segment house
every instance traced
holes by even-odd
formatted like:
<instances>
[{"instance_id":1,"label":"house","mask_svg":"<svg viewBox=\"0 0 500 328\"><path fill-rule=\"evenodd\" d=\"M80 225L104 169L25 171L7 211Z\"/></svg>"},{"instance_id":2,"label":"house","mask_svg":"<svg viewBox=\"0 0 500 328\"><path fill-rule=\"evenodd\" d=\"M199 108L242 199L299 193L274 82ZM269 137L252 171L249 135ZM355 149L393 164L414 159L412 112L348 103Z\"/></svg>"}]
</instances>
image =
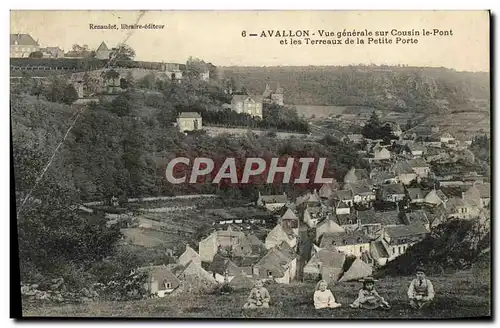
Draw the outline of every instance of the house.
<instances>
[{"instance_id":1,"label":"house","mask_svg":"<svg viewBox=\"0 0 500 328\"><path fill-rule=\"evenodd\" d=\"M329 282L333 281L333 282L337 281L341 274L343 270L343 266L345 261L346 255L338 251L334 248L320 249L314 249L317 248L313 246L313 251L314 253L311 258L304 267L303 271L304 275L304 280L308 280L317 281L321 279L326 280ZM327 277L323 277L322 273L326 271L325 269L329 269Z\"/></svg>"},{"instance_id":2,"label":"house","mask_svg":"<svg viewBox=\"0 0 500 328\"><path fill-rule=\"evenodd\" d=\"M208 272L202 268L202 266L191 261L186 264L184 269L178 274L178 278L181 280L183 285L184 285L183 292L207 292L213 290L217 283L213 275Z\"/></svg>"},{"instance_id":3,"label":"house","mask_svg":"<svg viewBox=\"0 0 500 328\"><path fill-rule=\"evenodd\" d=\"M426 195L424 199L424 203L431 205L436 206L443 204L444 204L448 201L448 197L440 190L433 189Z\"/></svg>"},{"instance_id":4,"label":"house","mask_svg":"<svg viewBox=\"0 0 500 328\"><path fill-rule=\"evenodd\" d=\"M378 221L374 210L372 209L362 211L356 211L356 217L358 225L358 230L362 231L368 236L372 237L377 236L380 232L382 228L382 223Z\"/></svg>"},{"instance_id":5,"label":"house","mask_svg":"<svg viewBox=\"0 0 500 328\"><path fill-rule=\"evenodd\" d=\"M408 188L407 191L407 196L409 199L411 204L412 203L421 203L425 201L424 196L425 195L423 191L419 188Z\"/></svg>"},{"instance_id":6,"label":"house","mask_svg":"<svg viewBox=\"0 0 500 328\"><path fill-rule=\"evenodd\" d=\"M423 157L426 152L427 152L427 148L424 146L418 143L411 143L413 144L409 144L408 147L410 151L410 153L413 157L414 158L419 158Z\"/></svg>"},{"instance_id":7,"label":"house","mask_svg":"<svg viewBox=\"0 0 500 328\"><path fill-rule=\"evenodd\" d=\"M110 59L111 54L112 52L112 50L108 48L108 47L104 41L102 41L98 48L97 48L95 52L95 56L97 59L106 60Z\"/></svg>"},{"instance_id":8,"label":"house","mask_svg":"<svg viewBox=\"0 0 500 328\"><path fill-rule=\"evenodd\" d=\"M181 112L178 117L177 120L177 125L179 128L181 132L191 131L198 130L202 129L202 118L200 114L196 112Z\"/></svg>"},{"instance_id":9,"label":"house","mask_svg":"<svg viewBox=\"0 0 500 328\"><path fill-rule=\"evenodd\" d=\"M446 208L449 214L448 215L449 218L469 219L475 217L479 214L479 208L471 204L464 199L457 197L451 197L446 204Z\"/></svg>"},{"instance_id":10,"label":"house","mask_svg":"<svg viewBox=\"0 0 500 328\"><path fill-rule=\"evenodd\" d=\"M148 274L149 278L145 284L144 283L144 288L150 292L148 293L155 295L159 297L163 297L172 292L180 286L181 282L165 265L156 266L142 267L137 270L139 272L143 272Z\"/></svg>"},{"instance_id":11,"label":"house","mask_svg":"<svg viewBox=\"0 0 500 328\"><path fill-rule=\"evenodd\" d=\"M373 168L370 173L370 180L372 180L375 185L390 184L394 184L399 183L399 181L398 177L395 173L391 171L378 168Z\"/></svg>"},{"instance_id":12,"label":"house","mask_svg":"<svg viewBox=\"0 0 500 328\"><path fill-rule=\"evenodd\" d=\"M280 106L284 106L284 90L280 86L278 82L277 86L276 91L274 91L270 88L269 84L266 84L266 88L262 95L263 99L263 102L275 104Z\"/></svg>"},{"instance_id":13,"label":"house","mask_svg":"<svg viewBox=\"0 0 500 328\"><path fill-rule=\"evenodd\" d=\"M400 225L396 226L386 227L384 229L383 237L387 243L389 251L389 261L405 253L408 248L413 245L424 239L428 232L425 226L419 223L411 225Z\"/></svg>"},{"instance_id":14,"label":"house","mask_svg":"<svg viewBox=\"0 0 500 328\"><path fill-rule=\"evenodd\" d=\"M209 236L199 242L199 250L201 261L206 262L211 262L215 255L221 252L232 253L236 249L246 254L252 254L251 244L245 242L247 239L244 233L240 231L234 231L230 226L225 230L220 230L212 232Z\"/></svg>"},{"instance_id":15,"label":"house","mask_svg":"<svg viewBox=\"0 0 500 328\"><path fill-rule=\"evenodd\" d=\"M350 208L346 203L339 201L337 201L335 205L335 214L337 215L350 214Z\"/></svg>"},{"instance_id":16,"label":"house","mask_svg":"<svg viewBox=\"0 0 500 328\"><path fill-rule=\"evenodd\" d=\"M357 183L346 184L343 188L351 190L353 197L353 203L358 204L369 204L376 200L376 194L372 187L367 184L364 180Z\"/></svg>"},{"instance_id":17,"label":"house","mask_svg":"<svg viewBox=\"0 0 500 328\"><path fill-rule=\"evenodd\" d=\"M463 198L481 208L488 206L491 200L491 187L490 183L486 183L478 184L480 183L475 183L463 194Z\"/></svg>"},{"instance_id":18,"label":"house","mask_svg":"<svg viewBox=\"0 0 500 328\"><path fill-rule=\"evenodd\" d=\"M399 214L399 210L376 211L372 208L364 211L357 211L356 215L359 221L360 226L375 225L380 225L381 227L388 226L392 226L399 225L403 224Z\"/></svg>"},{"instance_id":19,"label":"house","mask_svg":"<svg viewBox=\"0 0 500 328\"><path fill-rule=\"evenodd\" d=\"M266 255L253 267L253 274L259 279L268 280L272 280L278 283L287 284L295 280L297 267L297 258L294 249L290 247L287 243L283 243L270 249Z\"/></svg>"},{"instance_id":20,"label":"house","mask_svg":"<svg viewBox=\"0 0 500 328\"><path fill-rule=\"evenodd\" d=\"M335 214L335 222L340 226L347 232L353 231L358 229L359 227L358 219L355 212L351 212L348 214Z\"/></svg>"},{"instance_id":21,"label":"house","mask_svg":"<svg viewBox=\"0 0 500 328\"><path fill-rule=\"evenodd\" d=\"M361 143L364 139L364 138L362 134L349 134L348 133L347 138L349 141L354 143L357 144Z\"/></svg>"},{"instance_id":22,"label":"house","mask_svg":"<svg viewBox=\"0 0 500 328\"><path fill-rule=\"evenodd\" d=\"M303 215L303 222L307 224L310 228L315 228L318 222L325 218L328 214L327 208L320 206L318 207L308 207L304 210Z\"/></svg>"},{"instance_id":23,"label":"house","mask_svg":"<svg viewBox=\"0 0 500 328\"><path fill-rule=\"evenodd\" d=\"M406 194L404 186L401 184L385 184L380 186L379 193L379 198L384 201L391 202L397 202L401 201L405 198Z\"/></svg>"},{"instance_id":24,"label":"house","mask_svg":"<svg viewBox=\"0 0 500 328\"><path fill-rule=\"evenodd\" d=\"M455 139L450 133L446 132L442 134L441 134L439 138L440 142L443 143L447 144L455 141Z\"/></svg>"},{"instance_id":25,"label":"house","mask_svg":"<svg viewBox=\"0 0 500 328\"><path fill-rule=\"evenodd\" d=\"M286 193L284 193L281 195L262 195L259 191L259 195L256 203L257 205L258 206L265 207L267 210L272 211L278 210L287 204L288 200Z\"/></svg>"},{"instance_id":26,"label":"house","mask_svg":"<svg viewBox=\"0 0 500 328\"><path fill-rule=\"evenodd\" d=\"M316 239L317 243L320 240L321 236L325 234L326 233L330 233L345 232L345 228L344 230L336 221L334 215L330 215L322 221L319 222L316 227Z\"/></svg>"},{"instance_id":27,"label":"house","mask_svg":"<svg viewBox=\"0 0 500 328\"><path fill-rule=\"evenodd\" d=\"M363 278L371 276L373 272L373 270L372 266L366 263L360 258L356 258L349 268L342 276L339 280L339 282L355 281L358 280L358 281ZM367 253L362 253L365 254Z\"/></svg>"},{"instance_id":28,"label":"house","mask_svg":"<svg viewBox=\"0 0 500 328\"><path fill-rule=\"evenodd\" d=\"M378 238L380 239L375 240L370 243L370 254L373 259L378 266L382 266L386 265L389 260L390 257L389 252L389 246L386 241L382 238Z\"/></svg>"},{"instance_id":29,"label":"house","mask_svg":"<svg viewBox=\"0 0 500 328\"><path fill-rule=\"evenodd\" d=\"M387 148L380 145L381 144L376 144L373 148L373 159L376 160L387 160L391 158L391 153Z\"/></svg>"},{"instance_id":30,"label":"house","mask_svg":"<svg viewBox=\"0 0 500 328\"><path fill-rule=\"evenodd\" d=\"M420 158L416 158L408 161L409 166L410 166L415 173L421 178L426 178L429 176L430 170L430 165L426 163L425 159Z\"/></svg>"},{"instance_id":31,"label":"house","mask_svg":"<svg viewBox=\"0 0 500 328\"><path fill-rule=\"evenodd\" d=\"M231 106L232 110L238 113L242 114L247 114L253 117L257 117L262 118L262 96L248 95L234 95L231 102Z\"/></svg>"},{"instance_id":32,"label":"house","mask_svg":"<svg viewBox=\"0 0 500 328\"><path fill-rule=\"evenodd\" d=\"M333 200L338 201L344 203L349 206L353 206L354 202L354 198L353 194L351 190L339 190L335 191L333 196Z\"/></svg>"},{"instance_id":33,"label":"house","mask_svg":"<svg viewBox=\"0 0 500 328\"><path fill-rule=\"evenodd\" d=\"M278 224L269 232L265 240L265 248L270 249L284 242L286 242L290 247L294 248L297 244L297 236L292 229L286 228Z\"/></svg>"},{"instance_id":34,"label":"house","mask_svg":"<svg viewBox=\"0 0 500 328\"><path fill-rule=\"evenodd\" d=\"M209 269L212 273L216 281L220 283L225 282L229 282L237 275L243 270L240 268L230 259L221 255L222 254L216 254L211 263Z\"/></svg>"},{"instance_id":35,"label":"house","mask_svg":"<svg viewBox=\"0 0 500 328\"><path fill-rule=\"evenodd\" d=\"M287 229L292 229L296 235L298 235L299 221L299 219L295 213L290 208L284 207L283 208L284 212L281 216L278 222L282 225L281 226Z\"/></svg>"},{"instance_id":36,"label":"house","mask_svg":"<svg viewBox=\"0 0 500 328\"><path fill-rule=\"evenodd\" d=\"M254 286L254 281L247 275L243 272L239 272L229 283L229 286L235 290L251 290Z\"/></svg>"},{"instance_id":37,"label":"house","mask_svg":"<svg viewBox=\"0 0 500 328\"><path fill-rule=\"evenodd\" d=\"M202 260L199 254L193 249L187 245L185 250L179 257L177 261L178 263L182 265L186 265L188 262L192 262L196 264L201 265Z\"/></svg>"},{"instance_id":38,"label":"house","mask_svg":"<svg viewBox=\"0 0 500 328\"><path fill-rule=\"evenodd\" d=\"M318 193L319 197L322 199L331 199L333 196L335 191L339 189L340 186L336 180L333 180L333 183L323 184Z\"/></svg>"},{"instance_id":39,"label":"house","mask_svg":"<svg viewBox=\"0 0 500 328\"><path fill-rule=\"evenodd\" d=\"M322 205L321 204L321 199L316 189L312 192L309 192L304 195L297 197L295 204L297 207L302 206L306 207L313 206L313 207Z\"/></svg>"},{"instance_id":40,"label":"house","mask_svg":"<svg viewBox=\"0 0 500 328\"><path fill-rule=\"evenodd\" d=\"M404 224L408 225L412 225L417 223L422 224L426 227L426 229L430 231L430 221L426 211L422 210L416 210L414 211L405 213L404 218L403 216Z\"/></svg>"},{"instance_id":41,"label":"house","mask_svg":"<svg viewBox=\"0 0 500 328\"><path fill-rule=\"evenodd\" d=\"M359 257L366 251L369 251L370 243L370 239L364 232L360 231L355 231L351 232L340 232L326 233L321 236L320 248L334 248L340 252L345 253L343 254Z\"/></svg>"},{"instance_id":42,"label":"house","mask_svg":"<svg viewBox=\"0 0 500 328\"><path fill-rule=\"evenodd\" d=\"M351 184L359 182L362 180L368 180L369 178L369 174L363 169L359 169L351 168L345 176L344 179L344 184Z\"/></svg>"},{"instance_id":43,"label":"house","mask_svg":"<svg viewBox=\"0 0 500 328\"><path fill-rule=\"evenodd\" d=\"M60 58L64 57L64 51L58 47L48 47L44 48L40 48L39 51L41 51L43 54L43 58Z\"/></svg>"},{"instance_id":44,"label":"house","mask_svg":"<svg viewBox=\"0 0 500 328\"><path fill-rule=\"evenodd\" d=\"M38 42L33 39L30 34L21 34L10 34L10 58L28 58L31 53L34 52L39 51L40 47Z\"/></svg>"},{"instance_id":45,"label":"house","mask_svg":"<svg viewBox=\"0 0 500 328\"><path fill-rule=\"evenodd\" d=\"M397 175L398 179L402 184L406 185L410 184L413 180L416 180L418 176L412 168L407 161L398 161L391 167L391 171L395 173Z\"/></svg>"}]
</instances>

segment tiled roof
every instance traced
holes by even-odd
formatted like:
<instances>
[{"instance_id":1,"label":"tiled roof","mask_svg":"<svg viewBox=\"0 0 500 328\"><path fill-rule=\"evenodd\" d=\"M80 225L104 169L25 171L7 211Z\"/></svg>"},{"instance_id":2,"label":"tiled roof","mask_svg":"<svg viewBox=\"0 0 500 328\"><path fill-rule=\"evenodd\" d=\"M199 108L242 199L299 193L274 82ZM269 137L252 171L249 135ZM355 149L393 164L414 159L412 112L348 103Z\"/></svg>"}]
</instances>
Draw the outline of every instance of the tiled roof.
<instances>
[{"instance_id":1,"label":"tiled roof","mask_svg":"<svg viewBox=\"0 0 500 328\"><path fill-rule=\"evenodd\" d=\"M388 227L385 228L385 232L389 237L394 238L395 238L420 235L428 233L428 232L424 225L420 224L415 224L411 225L403 225Z\"/></svg>"},{"instance_id":2,"label":"tiled roof","mask_svg":"<svg viewBox=\"0 0 500 328\"><path fill-rule=\"evenodd\" d=\"M337 246L354 245L368 243L371 239L363 233L365 232L359 231L355 231L353 232L349 232L327 233L323 234L320 245L321 248L329 246Z\"/></svg>"},{"instance_id":3,"label":"tiled roof","mask_svg":"<svg viewBox=\"0 0 500 328\"><path fill-rule=\"evenodd\" d=\"M424 194L420 188L408 188L408 193L409 197L411 200L420 199L424 199L425 195Z\"/></svg>"},{"instance_id":4,"label":"tiled roof","mask_svg":"<svg viewBox=\"0 0 500 328\"><path fill-rule=\"evenodd\" d=\"M405 223L408 225L415 224L413 223L419 222L423 224L430 224L429 219L426 212L422 210L416 210L416 211L405 213Z\"/></svg>"},{"instance_id":5,"label":"tiled roof","mask_svg":"<svg viewBox=\"0 0 500 328\"><path fill-rule=\"evenodd\" d=\"M381 190L386 194L391 195L398 195L405 194L405 190L403 185L401 184L385 184L380 186Z\"/></svg>"},{"instance_id":6,"label":"tiled roof","mask_svg":"<svg viewBox=\"0 0 500 328\"><path fill-rule=\"evenodd\" d=\"M39 46L39 44L28 34L10 34L10 45L16 45L16 41L17 41L17 45L34 46Z\"/></svg>"},{"instance_id":7,"label":"tiled roof","mask_svg":"<svg viewBox=\"0 0 500 328\"><path fill-rule=\"evenodd\" d=\"M201 118L201 115L199 113L195 112L182 112L179 114L179 118Z\"/></svg>"}]
</instances>

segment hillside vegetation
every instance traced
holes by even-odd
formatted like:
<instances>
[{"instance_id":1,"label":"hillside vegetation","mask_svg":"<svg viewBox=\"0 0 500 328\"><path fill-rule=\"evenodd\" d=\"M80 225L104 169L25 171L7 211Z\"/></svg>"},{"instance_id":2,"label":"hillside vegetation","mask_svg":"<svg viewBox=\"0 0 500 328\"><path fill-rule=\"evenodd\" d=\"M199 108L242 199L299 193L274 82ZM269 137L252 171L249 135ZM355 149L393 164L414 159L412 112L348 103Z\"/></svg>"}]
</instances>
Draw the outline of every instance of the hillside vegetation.
<instances>
[{"instance_id":1,"label":"hillside vegetation","mask_svg":"<svg viewBox=\"0 0 500 328\"><path fill-rule=\"evenodd\" d=\"M433 113L446 112L453 110L464 109L475 110L474 100L489 100L490 96L489 73L458 72L453 70L442 68L397 67L379 66L349 66L345 67L329 66L287 67L220 67L220 75L225 78L236 80L250 92L261 94L264 90L267 83L274 89L278 81L284 89L285 103L305 105L369 106L377 108L397 111Z\"/></svg>"},{"instance_id":2,"label":"hillside vegetation","mask_svg":"<svg viewBox=\"0 0 500 328\"><path fill-rule=\"evenodd\" d=\"M309 283L299 283L288 285L267 285L271 296L271 308L253 311L240 309L248 296L248 290L236 292L230 295L185 295L131 302L95 302L78 305L34 305L26 304L23 308L25 316L90 317L146 317L169 318L189 317L194 318L232 318L334 318L356 319L367 318L398 318L402 319L419 318L461 318L491 316L489 271L484 270L479 272L466 271L430 278L433 282L436 293L435 303L429 308L419 312L409 307L406 292L412 277L381 278L376 285L378 292L393 305L391 310L357 310L347 307L355 298L361 284L356 282L344 283L329 287L338 301L342 304L342 308L319 311L314 309L312 300L315 284Z\"/></svg>"}]
</instances>

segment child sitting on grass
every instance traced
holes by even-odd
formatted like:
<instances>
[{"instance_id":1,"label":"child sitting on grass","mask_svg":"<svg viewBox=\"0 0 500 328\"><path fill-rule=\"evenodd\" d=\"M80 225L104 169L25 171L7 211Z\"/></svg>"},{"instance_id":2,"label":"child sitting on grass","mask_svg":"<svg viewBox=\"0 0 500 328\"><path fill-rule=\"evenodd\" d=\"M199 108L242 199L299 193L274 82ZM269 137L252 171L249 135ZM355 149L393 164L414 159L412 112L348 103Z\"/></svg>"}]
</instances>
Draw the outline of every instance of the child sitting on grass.
<instances>
[{"instance_id":1,"label":"child sitting on grass","mask_svg":"<svg viewBox=\"0 0 500 328\"><path fill-rule=\"evenodd\" d=\"M358 297L350 306L352 308L377 309L376 308L390 309L390 305L378 293L374 288L374 284L375 280L370 277L363 280L363 287L359 290Z\"/></svg>"},{"instance_id":2,"label":"child sitting on grass","mask_svg":"<svg viewBox=\"0 0 500 328\"><path fill-rule=\"evenodd\" d=\"M341 304L337 303L331 291L327 288L327 284L325 280L320 280L316 286L313 298L314 302L315 309L332 308L336 308L341 306Z\"/></svg>"},{"instance_id":3,"label":"child sitting on grass","mask_svg":"<svg viewBox=\"0 0 500 328\"><path fill-rule=\"evenodd\" d=\"M257 280L254 287L251 291L246 303L244 304L243 308L246 309L265 308L269 308L270 295L267 289L263 287L263 283L261 280Z\"/></svg>"},{"instance_id":4,"label":"child sitting on grass","mask_svg":"<svg viewBox=\"0 0 500 328\"><path fill-rule=\"evenodd\" d=\"M429 305L433 301L435 294L433 285L429 279L425 275L423 268L418 268L416 274L416 279L412 280L408 290L408 295L410 302L410 306L415 309L421 309Z\"/></svg>"}]
</instances>

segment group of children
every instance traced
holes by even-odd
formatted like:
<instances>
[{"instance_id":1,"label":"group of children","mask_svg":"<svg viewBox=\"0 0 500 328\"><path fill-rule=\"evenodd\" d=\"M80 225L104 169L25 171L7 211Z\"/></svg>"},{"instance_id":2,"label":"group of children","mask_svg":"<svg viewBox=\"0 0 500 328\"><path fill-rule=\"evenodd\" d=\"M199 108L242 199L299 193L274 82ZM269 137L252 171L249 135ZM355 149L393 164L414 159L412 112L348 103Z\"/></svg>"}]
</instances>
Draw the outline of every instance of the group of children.
<instances>
[{"instance_id":1,"label":"group of children","mask_svg":"<svg viewBox=\"0 0 500 328\"><path fill-rule=\"evenodd\" d=\"M434 289L432 283L427 279L423 270L418 268L416 278L412 281L407 292L409 300L410 306L415 309L420 309L430 304L434 298ZM361 280L363 285L358 293L358 297L349 306L355 309L361 308L364 309L390 309L391 307L387 301L377 293L374 287L375 281L372 277ZM313 298L314 306L316 309L337 308L341 306L336 300L332 293L329 289L326 281L322 280L317 283ZM267 289L263 286L263 282L259 279L256 283L243 307L245 309L269 308L270 299L270 295Z\"/></svg>"}]
</instances>

